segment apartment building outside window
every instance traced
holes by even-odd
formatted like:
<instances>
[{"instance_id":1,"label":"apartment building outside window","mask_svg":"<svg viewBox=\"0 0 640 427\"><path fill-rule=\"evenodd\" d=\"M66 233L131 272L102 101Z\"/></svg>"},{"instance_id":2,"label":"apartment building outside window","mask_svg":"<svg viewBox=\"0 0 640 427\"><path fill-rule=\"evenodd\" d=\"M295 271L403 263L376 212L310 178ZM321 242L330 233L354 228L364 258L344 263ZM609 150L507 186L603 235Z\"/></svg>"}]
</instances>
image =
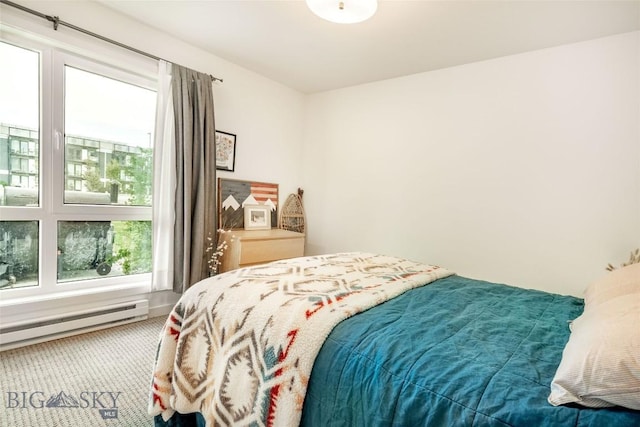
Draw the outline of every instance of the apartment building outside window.
<instances>
[{"instance_id":1,"label":"apartment building outside window","mask_svg":"<svg viewBox=\"0 0 640 427\"><path fill-rule=\"evenodd\" d=\"M0 41L0 57L4 58L0 72L0 295L4 297L40 295L73 289L104 287L126 283L131 275L149 275L151 268L151 200L153 137L156 95L152 78L120 69L48 46L14 38Z\"/></svg>"}]
</instances>

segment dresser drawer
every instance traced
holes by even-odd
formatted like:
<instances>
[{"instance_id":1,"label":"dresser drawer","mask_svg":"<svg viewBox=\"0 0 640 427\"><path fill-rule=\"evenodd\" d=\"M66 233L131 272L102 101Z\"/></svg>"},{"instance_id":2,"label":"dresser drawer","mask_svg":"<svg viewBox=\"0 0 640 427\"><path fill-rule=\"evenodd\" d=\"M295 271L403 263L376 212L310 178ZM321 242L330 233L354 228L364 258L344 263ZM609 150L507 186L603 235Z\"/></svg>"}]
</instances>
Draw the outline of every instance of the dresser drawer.
<instances>
[{"instance_id":1,"label":"dresser drawer","mask_svg":"<svg viewBox=\"0 0 640 427\"><path fill-rule=\"evenodd\" d=\"M242 267L290 258L299 257L304 256L305 234L279 229L273 229L271 230L235 230L224 234L229 246L222 258L222 263L220 268L220 272L224 272Z\"/></svg>"},{"instance_id":2,"label":"dresser drawer","mask_svg":"<svg viewBox=\"0 0 640 427\"><path fill-rule=\"evenodd\" d=\"M304 238L296 238L294 239L255 240L246 241L242 242L241 247L240 259L239 264L242 266L273 261L278 260L302 256L304 251Z\"/></svg>"}]
</instances>

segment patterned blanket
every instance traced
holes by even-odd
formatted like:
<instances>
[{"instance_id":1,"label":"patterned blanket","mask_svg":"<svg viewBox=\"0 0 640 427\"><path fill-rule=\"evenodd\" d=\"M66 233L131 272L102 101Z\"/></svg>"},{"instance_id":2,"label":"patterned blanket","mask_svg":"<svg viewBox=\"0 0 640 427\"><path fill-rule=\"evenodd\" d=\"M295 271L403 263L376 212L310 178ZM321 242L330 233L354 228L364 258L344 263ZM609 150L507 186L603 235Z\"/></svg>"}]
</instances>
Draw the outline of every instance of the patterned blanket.
<instances>
[{"instance_id":1,"label":"patterned blanket","mask_svg":"<svg viewBox=\"0 0 640 427\"><path fill-rule=\"evenodd\" d=\"M149 415L161 415L166 422L176 411L183 413L200 412L208 425L294 426L299 424L308 381L317 353L334 326L344 319L397 296L410 289L421 286L454 273L441 268L392 257L362 253L345 253L285 260L261 266L236 270L204 280L189 289L175 306L162 331L155 366L149 405Z\"/></svg>"}]
</instances>

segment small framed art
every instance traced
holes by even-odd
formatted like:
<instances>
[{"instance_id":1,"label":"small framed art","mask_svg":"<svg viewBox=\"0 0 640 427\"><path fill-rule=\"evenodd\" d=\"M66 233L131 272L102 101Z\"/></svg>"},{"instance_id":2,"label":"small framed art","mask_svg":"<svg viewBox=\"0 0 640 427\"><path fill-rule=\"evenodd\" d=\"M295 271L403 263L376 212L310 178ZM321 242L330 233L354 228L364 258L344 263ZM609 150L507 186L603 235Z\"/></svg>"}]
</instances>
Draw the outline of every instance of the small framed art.
<instances>
[{"instance_id":1,"label":"small framed art","mask_svg":"<svg viewBox=\"0 0 640 427\"><path fill-rule=\"evenodd\" d=\"M244 205L244 226L245 230L265 230L271 228L271 216L270 207L266 205Z\"/></svg>"},{"instance_id":2,"label":"small framed art","mask_svg":"<svg viewBox=\"0 0 640 427\"><path fill-rule=\"evenodd\" d=\"M229 133L216 130L215 134L216 146L216 169L234 172L236 147L236 135Z\"/></svg>"}]
</instances>

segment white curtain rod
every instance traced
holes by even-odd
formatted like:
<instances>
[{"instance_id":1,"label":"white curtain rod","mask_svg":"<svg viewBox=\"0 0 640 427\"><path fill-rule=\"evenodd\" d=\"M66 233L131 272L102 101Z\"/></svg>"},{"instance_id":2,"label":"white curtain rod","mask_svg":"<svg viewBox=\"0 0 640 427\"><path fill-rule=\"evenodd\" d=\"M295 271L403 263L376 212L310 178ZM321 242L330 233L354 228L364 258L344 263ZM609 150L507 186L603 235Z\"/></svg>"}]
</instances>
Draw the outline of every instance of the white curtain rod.
<instances>
[{"instance_id":1,"label":"white curtain rod","mask_svg":"<svg viewBox=\"0 0 640 427\"><path fill-rule=\"evenodd\" d=\"M85 34L134 52L147 57L157 60L162 60L164 59L154 55L140 50L103 36L92 32L64 21L60 20L58 16L50 16L7 0L0 0L0 3L10 6L44 19L53 23L53 29L57 31L59 25L65 26L72 29ZM223 82L223 79L210 75L209 75L213 81Z\"/></svg>"}]
</instances>

